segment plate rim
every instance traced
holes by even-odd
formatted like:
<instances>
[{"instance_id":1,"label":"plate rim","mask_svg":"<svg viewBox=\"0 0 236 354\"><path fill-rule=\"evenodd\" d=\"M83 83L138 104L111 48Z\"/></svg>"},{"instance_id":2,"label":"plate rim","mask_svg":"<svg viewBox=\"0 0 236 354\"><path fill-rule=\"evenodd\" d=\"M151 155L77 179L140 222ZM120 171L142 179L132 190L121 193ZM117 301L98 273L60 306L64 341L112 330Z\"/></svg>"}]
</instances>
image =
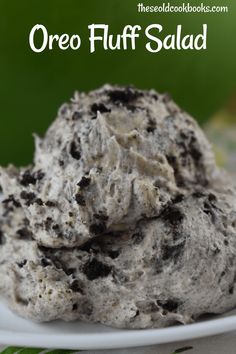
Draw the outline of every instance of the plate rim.
<instances>
[{"instance_id":1,"label":"plate rim","mask_svg":"<svg viewBox=\"0 0 236 354\"><path fill-rule=\"evenodd\" d=\"M30 347L42 347L43 342L43 348L90 350L97 349L114 349L147 346L158 344L170 343L221 334L235 330L236 330L236 315L229 315L229 316L221 318L199 322L191 324L167 327L166 328L131 330L125 330L123 329L116 332L77 334L64 334L31 333L22 331L4 330L0 330L0 343L3 344Z\"/></svg>"}]
</instances>

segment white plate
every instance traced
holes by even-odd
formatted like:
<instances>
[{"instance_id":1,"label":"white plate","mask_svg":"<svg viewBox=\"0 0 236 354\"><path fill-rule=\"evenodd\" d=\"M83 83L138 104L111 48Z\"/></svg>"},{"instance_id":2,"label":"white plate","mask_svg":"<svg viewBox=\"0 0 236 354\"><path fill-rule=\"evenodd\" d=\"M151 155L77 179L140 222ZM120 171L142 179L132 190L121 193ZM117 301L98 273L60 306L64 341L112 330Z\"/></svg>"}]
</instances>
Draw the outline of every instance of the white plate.
<instances>
[{"instance_id":1,"label":"white plate","mask_svg":"<svg viewBox=\"0 0 236 354\"><path fill-rule=\"evenodd\" d=\"M61 321L45 324L36 324L12 314L4 303L0 300L0 344L46 348L87 349L101 349L122 348L135 347L149 345L172 342L219 334L231 331L236 329L236 310L216 319L204 321L189 325L182 325L170 327L162 329L138 330L119 330L95 324L90 324L79 322L66 323Z\"/></svg>"}]
</instances>

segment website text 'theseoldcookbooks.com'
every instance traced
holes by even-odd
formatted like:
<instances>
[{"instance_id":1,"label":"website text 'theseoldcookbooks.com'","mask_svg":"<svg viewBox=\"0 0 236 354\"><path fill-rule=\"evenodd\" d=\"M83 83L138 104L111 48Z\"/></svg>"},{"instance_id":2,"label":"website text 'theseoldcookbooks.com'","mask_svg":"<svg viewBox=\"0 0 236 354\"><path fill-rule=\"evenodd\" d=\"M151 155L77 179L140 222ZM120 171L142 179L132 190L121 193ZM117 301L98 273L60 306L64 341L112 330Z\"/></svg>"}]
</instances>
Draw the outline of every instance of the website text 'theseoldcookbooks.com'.
<instances>
[{"instance_id":1,"label":"website text 'theseoldcookbooks.com'","mask_svg":"<svg viewBox=\"0 0 236 354\"><path fill-rule=\"evenodd\" d=\"M206 5L203 3L195 5L191 4L188 2L184 2L180 4L174 4L169 2L165 2L161 4L153 4L149 5L142 2L141 2L137 4L137 9L139 13L154 13L152 12L159 13L228 13L228 6L218 5Z\"/></svg>"}]
</instances>

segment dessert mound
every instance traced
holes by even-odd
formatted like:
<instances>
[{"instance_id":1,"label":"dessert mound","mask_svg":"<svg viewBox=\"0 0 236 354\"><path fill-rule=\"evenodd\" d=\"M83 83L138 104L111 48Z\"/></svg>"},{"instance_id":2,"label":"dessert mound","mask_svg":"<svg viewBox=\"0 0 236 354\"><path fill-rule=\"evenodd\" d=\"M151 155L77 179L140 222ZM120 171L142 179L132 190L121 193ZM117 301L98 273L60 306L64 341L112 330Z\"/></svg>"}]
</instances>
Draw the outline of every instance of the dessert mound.
<instances>
[{"instance_id":1,"label":"dessert mound","mask_svg":"<svg viewBox=\"0 0 236 354\"><path fill-rule=\"evenodd\" d=\"M236 306L236 296L234 290L236 279L236 190L229 177L217 168L210 145L196 122L173 102L168 95L162 95L153 90L143 91L128 87L105 86L88 94L76 93L70 103L63 105L58 112L58 116L43 138L36 137L36 148L33 166L18 169L12 166L0 169L0 183L4 192L0 208L0 290L8 298L11 308L20 315L38 321L48 321L60 318L66 320L80 319L123 328L163 327L177 322L189 323L206 313L221 313Z\"/></svg>"}]
</instances>

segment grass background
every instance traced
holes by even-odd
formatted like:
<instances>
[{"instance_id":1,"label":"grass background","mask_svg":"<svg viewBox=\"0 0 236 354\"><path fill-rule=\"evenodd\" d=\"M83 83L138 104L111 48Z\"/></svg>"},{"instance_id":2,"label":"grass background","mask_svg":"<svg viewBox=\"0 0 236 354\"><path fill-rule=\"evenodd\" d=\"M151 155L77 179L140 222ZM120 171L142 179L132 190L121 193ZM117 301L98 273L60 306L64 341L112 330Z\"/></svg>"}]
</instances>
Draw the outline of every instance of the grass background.
<instances>
[{"instance_id":1,"label":"grass background","mask_svg":"<svg viewBox=\"0 0 236 354\"><path fill-rule=\"evenodd\" d=\"M141 88L154 88L161 92L166 91L186 110L198 119L200 123L205 122L227 102L236 93L236 47L235 43L236 27L236 1L205 0L204 5L229 5L229 14L163 14L137 13L137 1L128 0L0 0L0 98L1 102L0 139L0 165L14 163L18 165L31 163L33 153L33 145L32 132L42 135L55 117L59 105L69 99L75 90L87 91L108 82L122 84L133 84ZM88 39L89 32L87 26L92 23L108 23L112 33L120 33L125 24L140 24L143 28L152 23L161 23L164 27L164 34L174 33L177 24L182 24L186 33L200 33L203 23L208 23L208 49L204 51L163 51L156 54L148 53L145 49L145 38L139 40L136 51L124 51L106 52L100 49L93 54L89 54ZM82 39L82 45L79 51L62 51L57 49L37 54L31 51L28 42L29 31L37 23L43 24L47 27L49 34L78 33ZM145 5L160 4L159 0L144 1ZM172 0L173 4L182 4L180 0ZM199 5L199 1L189 1L193 5Z\"/></svg>"}]
</instances>

